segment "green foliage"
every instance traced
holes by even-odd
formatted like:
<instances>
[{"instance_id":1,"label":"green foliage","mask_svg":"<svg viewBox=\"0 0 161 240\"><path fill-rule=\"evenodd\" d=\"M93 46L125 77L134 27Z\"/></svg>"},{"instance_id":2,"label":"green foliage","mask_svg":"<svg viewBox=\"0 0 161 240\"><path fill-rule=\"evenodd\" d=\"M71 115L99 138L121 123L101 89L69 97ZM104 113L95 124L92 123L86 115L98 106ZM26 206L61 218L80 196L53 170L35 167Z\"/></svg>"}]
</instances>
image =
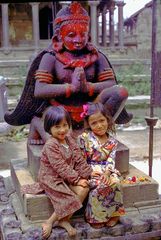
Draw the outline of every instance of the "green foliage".
<instances>
[{"instance_id":1,"label":"green foliage","mask_svg":"<svg viewBox=\"0 0 161 240\"><path fill-rule=\"evenodd\" d=\"M134 64L130 64L129 66L123 66L118 69L117 68L116 74L119 84L120 84L127 88L130 96L141 95L149 95L150 93L150 69L147 69L147 65L146 67L145 65L138 63Z\"/></svg>"},{"instance_id":2,"label":"green foliage","mask_svg":"<svg viewBox=\"0 0 161 240\"><path fill-rule=\"evenodd\" d=\"M28 134L28 131L26 131L26 126L24 125L25 126L21 126L15 127L12 129L11 130L9 133L4 136L0 136L0 143L10 141L19 142L27 138Z\"/></svg>"},{"instance_id":3,"label":"green foliage","mask_svg":"<svg viewBox=\"0 0 161 240\"><path fill-rule=\"evenodd\" d=\"M25 130L24 132L25 128L25 126L20 126L22 127L17 127L11 130L12 131L8 134L8 138L12 141L16 141L17 142L22 141L22 139L26 138L28 134Z\"/></svg>"},{"instance_id":4,"label":"green foliage","mask_svg":"<svg viewBox=\"0 0 161 240\"><path fill-rule=\"evenodd\" d=\"M25 65L21 65L19 66L18 75L21 76L26 76L27 74L27 66Z\"/></svg>"}]
</instances>

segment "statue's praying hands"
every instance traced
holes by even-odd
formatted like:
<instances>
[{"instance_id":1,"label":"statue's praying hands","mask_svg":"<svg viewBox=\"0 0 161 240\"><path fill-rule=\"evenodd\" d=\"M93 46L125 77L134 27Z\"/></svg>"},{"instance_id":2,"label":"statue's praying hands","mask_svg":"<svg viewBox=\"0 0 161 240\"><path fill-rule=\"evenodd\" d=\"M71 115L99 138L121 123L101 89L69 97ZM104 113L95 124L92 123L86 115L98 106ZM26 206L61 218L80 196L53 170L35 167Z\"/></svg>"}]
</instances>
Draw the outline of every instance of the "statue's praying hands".
<instances>
[{"instance_id":1,"label":"statue's praying hands","mask_svg":"<svg viewBox=\"0 0 161 240\"><path fill-rule=\"evenodd\" d=\"M74 91L77 92L87 92L88 90L87 86L87 82L85 72L83 68L84 67L76 67L72 75L72 84L74 88Z\"/></svg>"}]
</instances>

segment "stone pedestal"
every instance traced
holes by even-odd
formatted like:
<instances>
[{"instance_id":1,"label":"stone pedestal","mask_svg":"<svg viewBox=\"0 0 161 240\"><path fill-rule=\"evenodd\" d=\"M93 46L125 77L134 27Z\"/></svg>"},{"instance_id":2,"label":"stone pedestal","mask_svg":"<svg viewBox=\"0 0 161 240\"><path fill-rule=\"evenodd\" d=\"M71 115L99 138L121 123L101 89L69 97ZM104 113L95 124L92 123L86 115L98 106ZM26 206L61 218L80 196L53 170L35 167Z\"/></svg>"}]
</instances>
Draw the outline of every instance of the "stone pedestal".
<instances>
[{"instance_id":1,"label":"stone pedestal","mask_svg":"<svg viewBox=\"0 0 161 240\"><path fill-rule=\"evenodd\" d=\"M35 181L37 180L38 173L40 165L40 161L41 153L43 146L44 145L33 145L27 144L27 148L28 160L28 167L32 176Z\"/></svg>"},{"instance_id":2,"label":"stone pedestal","mask_svg":"<svg viewBox=\"0 0 161 240\"><path fill-rule=\"evenodd\" d=\"M146 177L147 181L133 183L123 184L122 183L123 200L124 206L127 207L133 207L137 205L137 203L141 203L144 205L146 201L153 201L159 199L159 195L158 190L159 186L157 182L152 178L147 175L133 166L131 165L129 165L129 173L125 175L127 180L128 176L129 177L135 176L139 178L142 177Z\"/></svg>"},{"instance_id":3,"label":"stone pedestal","mask_svg":"<svg viewBox=\"0 0 161 240\"><path fill-rule=\"evenodd\" d=\"M32 145L28 144L27 146L28 158L28 166L31 173L35 181L36 180L37 180L38 173L40 164L41 150L42 152L43 145ZM128 147L123 144L120 142L119 141L116 153L115 167L122 173L127 173L129 169L129 151Z\"/></svg>"},{"instance_id":4,"label":"stone pedestal","mask_svg":"<svg viewBox=\"0 0 161 240\"><path fill-rule=\"evenodd\" d=\"M33 178L27 165L27 160L11 160L11 177L17 193L22 205L24 213L30 221L34 221L43 220L48 218L53 212L53 208L51 203L49 199L46 194L37 194L39 195L26 194L22 195L21 190L20 192L22 186L27 184L31 184L35 182ZM142 207L149 205L153 205L152 202L159 200L158 187L158 183L150 177L145 174L131 165L129 167L129 173L125 174L126 178L129 176L145 177L149 180L146 182L142 182L130 184L122 184L123 201L125 208L135 208Z\"/></svg>"},{"instance_id":5,"label":"stone pedestal","mask_svg":"<svg viewBox=\"0 0 161 240\"><path fill-rule=\"evenodd\" d=\"M28 159L24 160L11 160L11 174L12 180L16 190L16 192L21 202L24 214L32 222L36 221L40 221L48 218L52 214L54 210L50 200L47 195L42 193L37 195L27 194L22 195L21 190L21 186L28 184L33 184L37 179L39 169L40 165L40 159L43 145L29 145L28 143L27 149L28 155ZM146 206L153 205L154 202L159 201L158 184L155 180L133 166L129 164L129 149L123 144L119 142L116 153L116 167L122 174L127 180L129 177L136 176L138 179L142 177L147 179L147 181L139 181L135 183L129 183L122 181L121 183L121 187L123 195L123 203L126 208L137 209L137 208ZM81 209L81 215L85 211ZM75 214L80 214L79 212Z\"/></svg>"},{"instance_id":6,"label":"stone pedestal","mask_svg":"<svg viewBox=\"0 0 161 240\"><path fill-rule=\"evenodd\" d=\"M47 194L37 194L39 195L25 194L23 195L21 192L21 187L27 184L32 184L35 182L27 166L27 161L25 160L11 160L11 175L16 191L21 202L22 207L25 215L27 216L29 220L33 221L40 220L48 219L53 212L53 208L52 204L50 200L46 195Z\"/></svg>"},{"instance_id":7,"label":"stone pedestal","mask_svg":"<svg viewBox=\"0 0 161 240\"><path fill-rule=\"evenodd\" d=\"M129 148L127 146L120 142L118 142L117 150L116 153L115 164L115 168L119 170L121 174L126 173L129 171Z\"/></svg>"}]
</instances>

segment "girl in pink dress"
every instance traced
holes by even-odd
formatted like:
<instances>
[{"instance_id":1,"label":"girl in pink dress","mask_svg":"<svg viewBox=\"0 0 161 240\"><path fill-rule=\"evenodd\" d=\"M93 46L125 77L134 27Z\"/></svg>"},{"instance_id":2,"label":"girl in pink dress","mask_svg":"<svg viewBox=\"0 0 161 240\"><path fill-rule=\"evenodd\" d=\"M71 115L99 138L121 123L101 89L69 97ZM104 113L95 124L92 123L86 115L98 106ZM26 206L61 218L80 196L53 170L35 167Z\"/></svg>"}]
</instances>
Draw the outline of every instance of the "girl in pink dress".
<instances>
[{"instance_id":1,"label":"girl in pink dress","mask_svg":"<svg viewBox=\"0 0 161 240\"><path fill-rule=\"evenodd\" d=\"M58 226L65 228L70 236L76 235L76 229L71 226L70 222L70 218L76 211L82 207L82 203L87 195L89 190L88 183L88 179L90 176L92 171L91 167L87 163L81 152L81 151L75 140L69 135L70 131L71 121L68 113L63 107L60 106L56 107L49 107L45 115L44 124L45 131L50 134L50 138L46 142L43 148L37 185L35 185L35 192L30 187L30 191L24 188L24 192L33 193L44 190L50 199L54 207L54 211L50 218L42 224L43 234L43 239L48 238L51 232L53 224L58 220Z\"/></svg>"},{"instance_id":2,"label":"girl in pink dress","mask_svg":"<svg viewBox=\"0 0 161 240\"><path fill-rule=\"evenodd\" d=\"M119 217L125 213L122 200L122 195L120 189L120 175L119 171L115 169L115 156L117 145L117 140L110 134L115 132L114 124L112 118L104 107L101 103L89 103L83 106L84 112L80 115L84 118L87 129L78 138L80 146L87 160L87 163L91 166L93 171L91 177L89 181L90 188L89 197L86 209L85 216L87 221L94 227L113 226L119 221Z\"/></svg>"}]
</instances>

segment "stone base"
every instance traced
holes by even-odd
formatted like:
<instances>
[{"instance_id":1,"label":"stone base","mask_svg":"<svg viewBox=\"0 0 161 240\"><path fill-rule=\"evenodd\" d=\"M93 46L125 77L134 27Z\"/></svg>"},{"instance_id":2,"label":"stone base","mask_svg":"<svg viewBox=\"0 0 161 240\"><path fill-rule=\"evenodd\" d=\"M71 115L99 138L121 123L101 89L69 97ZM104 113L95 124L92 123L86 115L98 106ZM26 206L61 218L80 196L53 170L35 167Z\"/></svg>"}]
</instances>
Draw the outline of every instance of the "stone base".
<instances>
[{"instance_id":1,"label":"stone base","mask_svg":"<svg viewBox=\"0 0 161 240\"><path fill-rule=\"evenodd\" d=\"M22 186L28 184L32 184L35 182L27 167L27 159L26 161L22 160L11 160L11 175L16 191L21 202L24 213L28 218L28 219L33 221L36 220L41 220L49 218L49 217L53 212L53 207L50 200L49 199L45 194L31 195L33 194L25 194L23 195L20 190Z\"/></svg>"},{"instance_id":2,"label":"stone base","mask_svg":"<svg viewBox=\"0 0 161 240\"><path fill-rule=\"evenodd\" d=\"M96 240L153 240L159 240L161 235L161 199L157 200L151 201L151 205L147 204L146 206L138 205L134 207L130 208L126 208L126 214L120 218L120 222L116 226L109 228L105 227L98 229L92 228L89 224L85 222L83 217L71 218L72 224L77 230L77 236L73 239ZM24 214L19 197L15 191L13 184L13 179L10 177L4 178L0 176L1 189L2 195L6 192L6 198L4 199L2 198L0 202L1 215L0 228L0 233L1 240L12 239L42 239L42 229L41 225L42 221L32 221L28 220ZM66 231L62 228L56 227L54 225L50 236L50 240L70 239L69 238Z\"/></svg>"},{"instance_id":3,"label":"stone base","mask_svg":"<svg viewBox=\"0 0 161 240\"><path fill-rule=\"evenodd\" d=\"M120 142L118 142L118 144L116 152L115 164L115 168L119 170L121 174L126 173L129 171L129 148L127 146Z\"/></svg>"},{"instance_id":4,"label":"stone base","mask_svg":"<svg viewBox=\"0 0 161 240\"><path fill-rule=\"evenodd\" d=\"M38 173L40 165L40 159L43 146L44 145L31 145L27 143L27 147L28 163L28 167L32 176L35 181L37 180Z\"/></svg>"},{"instance_id":5,"label":"stone base","mask_svg":"<svg viewBox=\"0 0 161 240\"><path fill-rule=\"evenodd\" d=\"M143 172L136 168L132 165L130 163L129 168L129 173L124 175L125 178L126 176L126 180L129 177L135 176L139 178L140 177L145 177L148 181L141 182L129 184L122 184L123 198L124 206L129 207L133 207L138 201L138 203L142 202L144 206L144 202L147 201L152 201L158 199L159 199L159 192L158 190L159 186L157 182L152 178L147 175Z\"/></svg>"},{"instance_id":6,"label":"stone base","mask_svg":"<svg viewBox=\"0 0 161 240\"><path fill-rule=\"evenodd\" d=\"M33 195L31 194L26 194L22 195L20 191L21 186L28 184L34 183L34 180L27 166L27 160L11 160L11 176L18 195L20 200L23 207L23 210L25 214L31 221L47 219L53 212L53 208L51 203L48 197L44 194ZM129 173L127 176L145 176L150 180L147 182L141 182L134 184L122 184L123 200L125 208L130 207L143 206L151 205L153 201L159 200L158 189L158 183L154 180L142 172L131 165L130 164Z\"/></svg>"},{"instance_id":7,"label":"stone base","mask_svg":"<svg viewBox=\"0 0 161 240\"><path fill-rule=\"evenodd\" d=\"M35 181L37 178L40 165L40 161L41 153L43 146L44 145L32 145L28 144L27 146L28 160L28 166L31 173ZM129 170L129 151L128 147L123 144L120 142L119 141L116 153L115 167L122 173L127 173Z\"/></svg>"}]
</instances>

